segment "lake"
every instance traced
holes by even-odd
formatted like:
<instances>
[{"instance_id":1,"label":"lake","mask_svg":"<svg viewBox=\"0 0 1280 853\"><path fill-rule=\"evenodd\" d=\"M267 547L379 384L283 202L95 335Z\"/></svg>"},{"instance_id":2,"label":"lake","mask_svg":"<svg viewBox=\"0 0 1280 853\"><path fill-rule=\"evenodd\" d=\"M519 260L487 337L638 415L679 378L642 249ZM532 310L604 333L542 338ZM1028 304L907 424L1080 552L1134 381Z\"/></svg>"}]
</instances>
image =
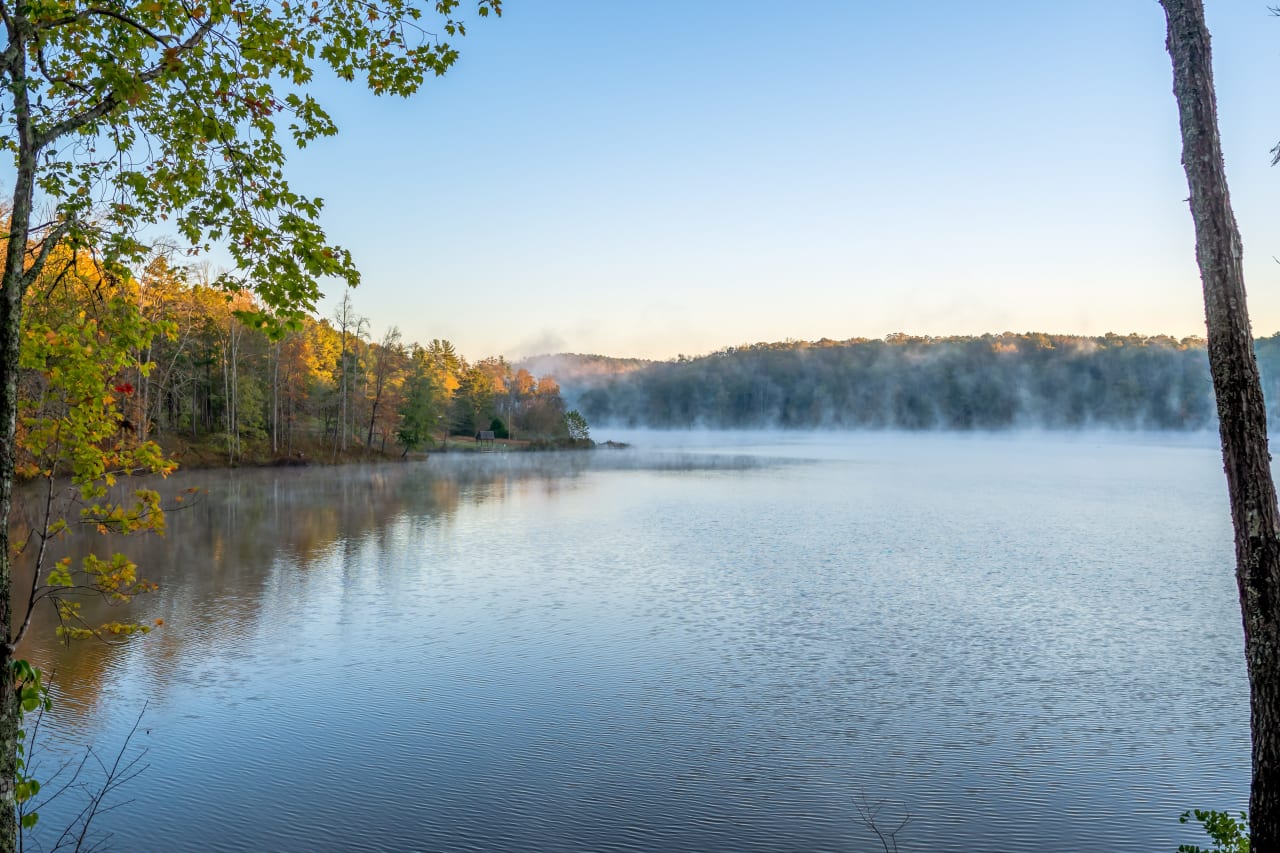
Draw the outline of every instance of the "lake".
<instances>
[{"instance_id":1,"label":"lake","mask_svg":"<svg viewBox=\"0 0 1280 853\"><path fill-rule=\"evenodd\" d=\"M910 815L896 839L903 851L1166 851L1203 837L1176 822L1184 808L1246 806L1249 766L1248 704L1226 494L1216 436L1197 434L598 433L632 447L575 454L453 454L396 466L185 472L165 486L205 490L189 507L169 514L168 536L123 545L161 589L131 605L133 615L166 623L152 635L112 647L91 641L61 648L45 623L25 653L55 673L55 701L38 758L47 771L88 743L109 763L146 703L129 755L145 749L144 771L113 795L120 804L94 824L114 850L880 851L865 814L886 830ZM80 805L73 790L41 811L45 847Z\"/></svg>"}]
</instances>

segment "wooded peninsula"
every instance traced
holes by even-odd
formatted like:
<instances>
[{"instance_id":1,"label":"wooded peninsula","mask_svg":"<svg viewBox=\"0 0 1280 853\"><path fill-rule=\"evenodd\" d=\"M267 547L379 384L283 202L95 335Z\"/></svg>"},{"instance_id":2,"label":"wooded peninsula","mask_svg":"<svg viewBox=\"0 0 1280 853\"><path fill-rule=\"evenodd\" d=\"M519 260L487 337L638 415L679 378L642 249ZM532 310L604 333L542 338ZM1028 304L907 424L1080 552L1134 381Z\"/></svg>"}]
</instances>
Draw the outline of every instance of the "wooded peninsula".
<instances>
[{"instance_id":1,"label":"wooded peninsula","mask_svg":"<svg viewBox=\"0 0 1280 853\"><path fill-rule=\"evenodd\" d=\"M53 264L45 282L46 298L34 302L24 317L19 448L26 447L25 432L59 422L88 396L114 409L119 435L135 444L154 440L178 466L354 461L445 447L452 435L463 445L481 435L520 448L589 447L588 426L579 413L568 411L553 377L537 377L497 356L468 362L447 339L408 344L395 326L371 340L368 320L358 314L348 291L330 319L303 316L272 335L250 293L229 293L200 278L200 270L180 272L158 256L135 278L115 279L89 261L68 256ZM72 370L85 375L76 386L67 384Z\"/></svg>"}]
</instances>

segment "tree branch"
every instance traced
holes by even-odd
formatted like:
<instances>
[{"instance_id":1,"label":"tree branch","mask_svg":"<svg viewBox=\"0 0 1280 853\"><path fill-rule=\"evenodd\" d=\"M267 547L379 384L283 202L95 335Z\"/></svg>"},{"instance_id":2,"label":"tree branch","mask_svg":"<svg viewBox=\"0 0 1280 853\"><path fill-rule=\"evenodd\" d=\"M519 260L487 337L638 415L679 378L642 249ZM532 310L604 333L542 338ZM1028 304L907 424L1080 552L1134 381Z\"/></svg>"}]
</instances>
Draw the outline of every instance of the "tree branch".
<instances>
[{"instance_id":1,"label":"tree branch","mask_svg":"<svg viewBox=\"0 0 1280 853\"><path fill-rule=\"evenodd\" d=\"M30 285L38 277L51 252L74 224L72 219L67 219L57 225L41 242L39 251L31 265L23 274L21 280L21 290L24 294Z\"/></svg>"},{"instance_id":2,"label":"tree branch","mask_svg":"<svg viewBox=\"0 0 1280 853\"><path fill-rule=\"evenodd\" d=\"M113 91L91 107L52 126L35 138L35 149L39 150L52 141L81 128L92 121L108 114L121 104L121 100ZM173 50L180 52L188 51L198 45L213 28L212 20L205 22L186 40ZM167 59L139 75L140 82L148 83L157 79L168 65Z\"/></svg>"},{"instance_id":3,"label":"tree branch","mask_svg":"<svg viewBox=\"0 0 1280 853\"><path fill-rule=\"evenodd\" d=\"M22 624L9 643L11 656L24 638L30 626L40 587L40 575L43 570L43 562L47 549L49 535L49 521L51 517L54 498L54 477L47 477L43 529L38 553L35 561L26 610ZM57 434L61 434L61 422L57 429Z\"/></svg>"},{"instance_id":4,"label":"tree branch","mask_svg":"<svg viewBox=\"0 0 1280 853\"><path fill-rule=\"evenodd\" d=\"M47 67L44 54L44 46L39 42L39 38L37 35L37 48L36 53L37 65L41 73L50 84L62 83L83 93L87 94L91 91L89 87L79 83L74 82L71 78L66 76L55 78L52 76Z\"/></svg>"},{"instance_id":5,"label":"tree branch","mask_svg":"<svg viewBox=\"0 0 1280 853\"><path fill-rule=\"evenodd\" d=\"M146 35L158 43L166 45L177 39L172 35L157 34L142 24L123 14L101 7L91 7L73 15L66 16L39 24L34 28L37 32L82 21L93 15L100 15L113 18L133 28Z\"/></svg>"}]
</instances>

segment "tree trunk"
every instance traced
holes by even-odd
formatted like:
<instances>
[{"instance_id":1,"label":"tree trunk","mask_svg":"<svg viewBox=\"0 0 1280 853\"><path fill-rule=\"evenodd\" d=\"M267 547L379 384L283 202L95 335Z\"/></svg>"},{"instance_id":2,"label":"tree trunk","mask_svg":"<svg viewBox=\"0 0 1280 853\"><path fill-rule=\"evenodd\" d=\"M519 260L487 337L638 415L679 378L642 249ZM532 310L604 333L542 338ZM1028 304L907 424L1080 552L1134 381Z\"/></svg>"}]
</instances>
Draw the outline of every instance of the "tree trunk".
<instances>
[{"instance_id":1,"label":"tree trunk","mask_svg":"<svg viewBox=\"0 0 1280 853\"><path fill-rule=\"evenodd\" d=\"M19 46L10 71L13 82L15 122L18 147L17 166L0 295L0 819L0 853L8 853L16 848L17 832L15 793L16 761L20 715L11 672L12 649L11 574L9 528L14 473L22 300L26 290L28 270L26 266L36 160L36 152L25 86L25 43L20 32L12 36Z\"/></svg>"},{"instance_id":2,"label":"tree trunk","mask_svg":"<svg viewBox=\"0 0 1280 853\"><path fill-rule=\"evenodd\" d=\"M16 412L18 388L18 359L20 338L22 275L22 256L18 249L17 270L13 266L12 257L6 265L0 305L0 440L0 641L0 712L0 853L15 851L17 835L15 792L16 758L20 717L17 696L12 686L11 665L13 653L10 643L12 628L9 523L15 462ZM10 257L14 252L15 239L10 245Z\"/></svg>"},{"instance_id":3,"label":"tree trunk","mask_svg":"<svg viewBox=\"0 0 1280 853\"><path fill-rule=\"evenodd\" d=\"M236 322L233 315L229 320L230 373L231 379L229 403L230 409L229 417L231 426L230 437L233 464L239 457L239 416L238 403L239 399L238 382L238 347L239 339L237 335Z\"/></svg>"},{"instance_id":4,"label":"tree trunk","mask_svg":"<svg viewBox=\"0 0 1280 853\"><path fill-rule=\"evenodd\" d=\"M234 461L233 448L231 442L232 427L231 390L229 366L230 362L229 355L230 345L229 341L222 348L222 367L224 390L224 426L226 437L229 467Z\"/></svg>"},{"instance_id":5,"label":"tree trunk","mask_svg":"<svg viewBox=\"0 0 1280 853\"><path fill-rule=\"evenodd\" d=\"M275 345L274 360L272 366L272 455L279 455L280 421L279 382L279 365L281 349L281 340L276 340Z\"/></svg>"},{"instance_id":6,"label":"tree trunk","mask_svg":"<svg viewBox=\"0 0 1280 853\"><path fill-rule=\"evenodd\" d=\"M384 366L379 363L374 395L371 402L369 422L366 443L366 447L371 449L375 429L376 417L382 394L385 378L383 374ZM388 357L384 351L382 358Z\"/></svg>"},{"instance_id":7,"label":"tree trunk","mask_svg":"<svg viewBox=\"0 0 1280 853\"><path fill-rule=\"evenodd\" d=\"M1250 811L1252 853L1280 852L1280 548L1280 513L1270 468L1265 407L1253 346L1243 277L1241 240L1231 208L1219 138L1209 39L1201 0L1161 0L1167 16L1167 48L1170 53L1183 142L1182 162L1187 176L1206 311L1208 351L1220 423L1220 435L1235 535L1236 573L1244 627L1245 653L1251 690L1252 776Z\"/></svg>"}]
</instances>

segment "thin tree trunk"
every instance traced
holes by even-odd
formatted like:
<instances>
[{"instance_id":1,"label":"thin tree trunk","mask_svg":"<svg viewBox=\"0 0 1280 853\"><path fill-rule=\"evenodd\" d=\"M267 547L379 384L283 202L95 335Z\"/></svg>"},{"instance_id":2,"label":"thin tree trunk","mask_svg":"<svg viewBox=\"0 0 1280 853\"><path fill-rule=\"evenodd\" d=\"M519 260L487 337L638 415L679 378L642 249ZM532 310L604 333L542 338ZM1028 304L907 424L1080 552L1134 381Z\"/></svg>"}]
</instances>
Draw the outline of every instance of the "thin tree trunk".
<instances>
[{"instance_id":1,"label":"thin tree trunk","mask_svg":"<svg viewBox=\"0 0 1280 853\"><path fill-rule=\"evenodd\" d=\"M144 351L140 349L138 355L138 363L135 367L136 385L135 391L137 395L135 406L137 421L135 425L135 435L139 441L145 441L147 434L147 424L150 418L150 375L148 371L145 375L141 366L151 362L154 346L153 340L149 340ZM140 282L139 291L138 311L140 315L145 315L147 285Z\"/></svg>"},{"instance_id":2,"label":"thin tree trunk","mask_svg":"<svg viewBox=\"0 0 1280 853\"><path fill-rule=\"evenodd\" d=\"M337 445L339 449L346 451L346 433L348 398L348 381L347 340L349 317L349 294L344 294L344 300L342 305L340 362L341 366L340 389L340 406L338 416L338 428Z\"/></svg>"},{"instance_id":3,"label":"thin tree trunk","mask_svg":"<svg viewBox=\"0 0 1280 853\"><path fill-rule=\"evenodd\" d=\"M146 440L147 430L147 423L150 417L150 381L149 374L143 374L142 365L151 362L152 346L149 342L145 352L139 353L139 363L135 370L137 381L136 392L138 396L138 402L135 407L138 412L138 422L135 426L137 439L141 441Z\"/></svg>"},{"instance_id":4,"label":"thin tree trunk","mask_svg":"<svg viewBox=\"0 0 1280 853\"><path fill-rule=\"evenodd\" d=\"M392 357L387 348L380 353L377 367L376 378L371 405L366 443L366 448L371 449L375 429L377 413L383 392L388 368L386 360ZM385 451L385 438L383 443Z\"/></svg>"},{"instance_id":5,"label":"thin tree trunk","mask_svg":"<svg viewBox=\"0 0 1280 853\"><path fill-rule=\"evenodd\" d=\"M224 428L226 436L228 459L228 466L234 462L233 449L231 443L231 406L230 402L231 396L229 364L230 340L220 348L222 348L222 369L224 388Z\"/></svg>"},{"instance_id":6,"label":"thin tree trunk","mask_svg":"<svg viewBox=\"0 0 1280 853\"><path fill-rule=\"evenodd\" d=\"M1183 141L1182 161L1187 176L1206 311L1209 358L1219 415L1221 444L1235 532L1236 574L1244 627L1245 653L1251 690L1252 775L1250 811L1252 853L1276 853L1280 847L1280 521L1270 464L1265 407L1248 317L1242 267L1242 244L1230 203L1219 136L1209 37L1201 0L1161 0L1167 15L1167 48L1170 54Z\"/></svg>"},{"instance_id":7,"label":"thin tree trunk","mask_svg":"<svg viewBox=\"0 0 1280 853\"><path fill-rule=\"evenodd\" d=\"M279 382L279 366L281 346L281 341L277 340L275 346L274 359L272 367L272 449L273 455L279 455L280 423Z\"/></svg>"},{"instance_id":8,"label":"thin tree trunk","mask_svg":"<svg viewBox=\"0 0 1280 853\"><path fill-rule=\"evenodd\" d=\"M238 340L235 320L233 316L229 321L230 367L231 382L230 387L230 439L232 448L233 464L239 457L239 436L238 425L239 421L238 400Z\"/></svg>"}]
</instances>

